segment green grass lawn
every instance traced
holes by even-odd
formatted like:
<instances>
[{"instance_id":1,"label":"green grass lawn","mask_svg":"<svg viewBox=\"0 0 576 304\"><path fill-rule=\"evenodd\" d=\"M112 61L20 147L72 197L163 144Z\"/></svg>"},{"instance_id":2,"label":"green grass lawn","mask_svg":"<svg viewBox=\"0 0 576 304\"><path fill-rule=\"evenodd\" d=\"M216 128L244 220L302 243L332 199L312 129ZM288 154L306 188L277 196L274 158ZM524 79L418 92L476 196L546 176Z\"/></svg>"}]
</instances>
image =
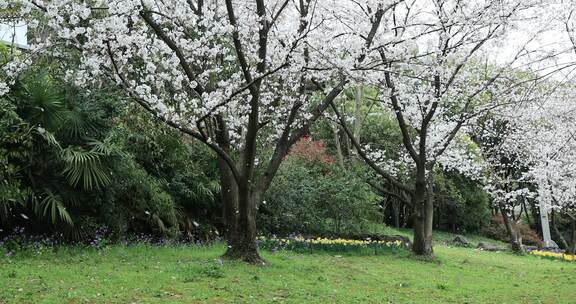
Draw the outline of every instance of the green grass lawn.
<instances>
[{"instance_id":1,"label":"green grass lawn","mask_svg":"<svg viewBox=\"0 0 576 304\"><path fill-rule=\"evenodd\" d=\"M463 248L436 246L435 251L439 261L433 262L418 261L406 253L382 255L348 255L340 256L336 253L318 253L300 254L292 252L262 252L270 265L261 267L226 261L221 265L216 259L224 250L224 246L220 244L207 247L159 247L143 245L106 247L102 250L69 248L39 253L22 252L10 257L0 257L0 303L576 303L576 263L557 261L528 256L516 256L509 253L492 253Z\"/></svg>"}]
</instances>

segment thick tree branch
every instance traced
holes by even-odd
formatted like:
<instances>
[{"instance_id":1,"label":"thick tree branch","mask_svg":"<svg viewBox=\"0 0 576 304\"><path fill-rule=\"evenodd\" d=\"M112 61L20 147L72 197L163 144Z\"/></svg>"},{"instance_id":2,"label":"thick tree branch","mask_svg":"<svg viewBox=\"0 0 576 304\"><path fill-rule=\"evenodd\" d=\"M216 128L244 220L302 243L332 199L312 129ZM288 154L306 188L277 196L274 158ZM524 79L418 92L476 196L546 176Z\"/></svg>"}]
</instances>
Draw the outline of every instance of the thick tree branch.
<instances>
[{"instance_id":1,"label":"thick tree branch","mask_svg":"<svg viewBox=\"0 0 576 304\"><path fill-rule=\"evenodd\" d=\"M180 64L186 75L191 82L196 82L196 77L192 70L191 66L188 62L183 52L177 45L162 29L153 19L148 12L142 11L141 10L140 15L143 19L153 30L156 34L176 55L179 60ZM203 88L198 84L193 90L197 98L202 99Z\"/></svg>"},{"instance_id":2,"label":"thick tree branch","mask_svg":"<svg viewBox=\"0 0 576 304\"><path fill-rule=\"evenodd\" d=\"M407 205L412 206L411 201L409 196L405 191L401 190L400 189L399 193L387 189L369 180L366 182L372 187L383 194L395 197L401 201L403 203Z\"/></svg>"},{"instance_id":3,"label":"thick tree branch","mask_svg":"<svg viewBox=\"0 0 576 304\"><path fill-rule=\"evenodd\" d=\"M204 143L216 153L220 157L225 161L230 168L236 181L238 181L240 176L234 162L227 153L200 133L185 127L161 115L156 111L145 101L136 94L132 89L122 73L121 72L115 59L109 42L106 42L107 52L112 64L114 74L120 79L119 85L145 110L169 126L182 132Z\"/></svg>"},{"instance_id":4,"label":"thick tree branch","mask_svg":"<svg viewBox=\"0 0 576 304\"><path fill-rule=\"evenodd\" d=\"M402 190L410 193L413 192L413 189L399 181L390 174L383 169L378 166L374 161L369 158L352 133L347 126L344 118L332 101L330 104L335 113L336 114L340 124L350 140L357 151L359 156L377 173L385 179L391 184L396 187Z\"/></svg>"},{"instance_id":5,"label":"thick tree branch","mask_svg":"<svg viewBox=\"0 0 576 304\"><path fill-rule=\"evenodd\" d=\"M238 29L238 24L237 19L235 15L234 8L231 0L226 0L225 3L226 5L228 18L230 23L234 29L232 35L234 47L236 52L236 56L244 77L247 84L249 84L249 89L252 95L258 95L257 83L253 81L253 78L250 71L250 67L245 55L242 44L240 40Z\"/></svg>"}]
</instances>

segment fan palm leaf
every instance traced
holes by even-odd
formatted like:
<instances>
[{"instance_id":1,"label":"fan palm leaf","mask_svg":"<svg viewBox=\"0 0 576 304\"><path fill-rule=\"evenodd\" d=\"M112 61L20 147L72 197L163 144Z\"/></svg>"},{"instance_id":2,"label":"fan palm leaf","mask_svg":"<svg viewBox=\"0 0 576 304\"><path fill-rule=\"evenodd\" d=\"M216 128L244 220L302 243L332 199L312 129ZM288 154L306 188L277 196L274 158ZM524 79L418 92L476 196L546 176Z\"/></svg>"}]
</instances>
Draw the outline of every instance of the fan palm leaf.
<instances>
[{"instance_id":1,"label":"fan palm leaf","mask_svg":"<svg viewBox=\"0 0 576 304\"><path fill-rule=\"evenodd\" d=\"M39 201L35 199L33 201L35 213L40 217L49 218L54 225L58 220L70 225L74 225L72 219L63 202L62 198L49 190L47 190L42 194L43 198Z\"/></svg>"},{"instance_id":2,"label":"fan palm leaf","mask_svg":"<svg viewBox=\"0 0 576 304\"><path fill-rule=\"evenodd\" d=\"M84 189L89 190L102 187L112 182L105 166L100 159L105 155L94 150L86 150L82 148L78 148L70 147L62 150L61 157L65 164L64 173L71 184L71 185L76 186L81 183Z\"/></svg>"},{"instance_id":3,"label":"fan palm leaf","mask_svg":"<svg viewBox=\"0 0 576 304\"><path fill-rule=\"evenodd\" d=\"M66 111L64 104L63 95L58 91L57 87L52 84L49 77L42 73L31 81L21 85L18 89L18 99L21 104L23 111L23 115L25 119L35 125L39 125L52 130L58 129L62 122Z\"/></svg>"}]
</instances>

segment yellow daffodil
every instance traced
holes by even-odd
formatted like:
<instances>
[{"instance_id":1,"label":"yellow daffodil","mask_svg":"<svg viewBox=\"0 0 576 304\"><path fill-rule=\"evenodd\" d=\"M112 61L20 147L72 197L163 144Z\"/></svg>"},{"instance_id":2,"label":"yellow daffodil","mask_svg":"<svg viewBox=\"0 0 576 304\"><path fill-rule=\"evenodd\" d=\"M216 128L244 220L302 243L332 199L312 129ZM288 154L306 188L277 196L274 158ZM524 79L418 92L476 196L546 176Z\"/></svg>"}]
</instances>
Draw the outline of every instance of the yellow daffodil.
<instances>
[{"instance_id":1,"label":"yellow daffodil","mask_svg":"<svg viewBox=\"0 0 576 304\"><path fill-rule=\"evenodd\" d=\"M560 252L554 252L539 250L534 250L530 252L530 254L539 256L544 257L548 257L560 259L567 261L576 261L576 256L567 254Z\"/></svg>"}]
</instances>

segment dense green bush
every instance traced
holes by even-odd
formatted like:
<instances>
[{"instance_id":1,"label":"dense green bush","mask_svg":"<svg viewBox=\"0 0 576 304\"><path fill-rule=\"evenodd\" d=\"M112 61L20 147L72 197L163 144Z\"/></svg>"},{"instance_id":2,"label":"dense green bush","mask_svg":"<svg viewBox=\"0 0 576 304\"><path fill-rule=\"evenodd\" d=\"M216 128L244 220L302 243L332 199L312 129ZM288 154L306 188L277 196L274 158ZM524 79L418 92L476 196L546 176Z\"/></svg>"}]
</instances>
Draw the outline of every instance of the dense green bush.
<instances>
[{"instance_id":1,"label":"dense green bush","mask_svg":"<svg viewBox=\"0 0 576 304\"><path fill-rule=\"evenodd\" d=\"M77 102L84 99L78 98L46 70L38 70L26 75L16 83L11 93L1 98L2 108L0 116L1 162L6 167L0 202L3 206L2 221L3 226L40 222L35 225L35 229L44 230L43 224L72 227L74 223L70 209L91 198L88 192L101 188L110 182L110 163L119 155L113 145L103 141L105 127L100 125L100 112L80 106Z\"/></svg>"},{"instance_id":2,"label":"dense green bush","mask_svg":"<svg viewBox=\"0 0 576 304\"><path fill-rule=\"evenodd\" d=\"M266 233L276 233L280 234L299 233L310 234L332 232L353 232L362 231L369 222L377 219L376 196L365 182L356 175L338 166L326 156L323 146L315 142L308 142L304 141L296 145L291 154L287 157L266 196L265 201L260 207L258 218L259 228ZM301 145L312 145L312 149L306 148L302 149Z\"/></svg>"},{"instance_id":3,"label":"dense green bush","mask_svg":"<svg viewBox=\"0 0 576 304\"><path fill-rule=\"evenodd\" d=\"M25 227L28 233L58 233L71 240L90 240L103 225L111 237L120 238L132 233L142 233L172 237L183 235L190 237L212 233L220 221L218 180L215 159L203 146L185 140L180 133L156 122L138 108L131 108L124 103L122 94L114 90L112 83L105 89L96 86L90 90L81 90L63 80L58 70L39 68L21 76L10 93L0 98L0 226L5 232L16 226Z\"/></svg>"},{"instance_id":4,"label":"dense green bush","mask_svg":"<svg viewBox=\"0 0 576 304\"><path fill-rule=\"evenodd\" d=\"M219 198L219 186L215 160L206 148L198 144L186 143L179 133L149 119L143 114L136 116L131 113L130 117L123 117L123 124L117 126L113 131L113 137L128 155L117 167L115 178L117 182L109 186L110 197L102 211L111 214L107 221L114 220L109 223L118 233L143 232L172 236L184 235L189 238L194 234L205 234L215 230L215 226L219 226L220 209ZM193 222L202 223L201 229L194 226Z\"/></svg>"},{"instance_id":5,"label":"dense green bush","mask_svg":"<svg viewBox=\"0 0 576 304\"><path fill-rule=\"evenodd\" d=\"M473 181L459 174L452 172L439 172L435 177L434 185L435 189L436 217L436 226L443 229L457 233L479 233L483 227L487 226L491 218L489 196Z\"/></svg>"}]
</instances>

